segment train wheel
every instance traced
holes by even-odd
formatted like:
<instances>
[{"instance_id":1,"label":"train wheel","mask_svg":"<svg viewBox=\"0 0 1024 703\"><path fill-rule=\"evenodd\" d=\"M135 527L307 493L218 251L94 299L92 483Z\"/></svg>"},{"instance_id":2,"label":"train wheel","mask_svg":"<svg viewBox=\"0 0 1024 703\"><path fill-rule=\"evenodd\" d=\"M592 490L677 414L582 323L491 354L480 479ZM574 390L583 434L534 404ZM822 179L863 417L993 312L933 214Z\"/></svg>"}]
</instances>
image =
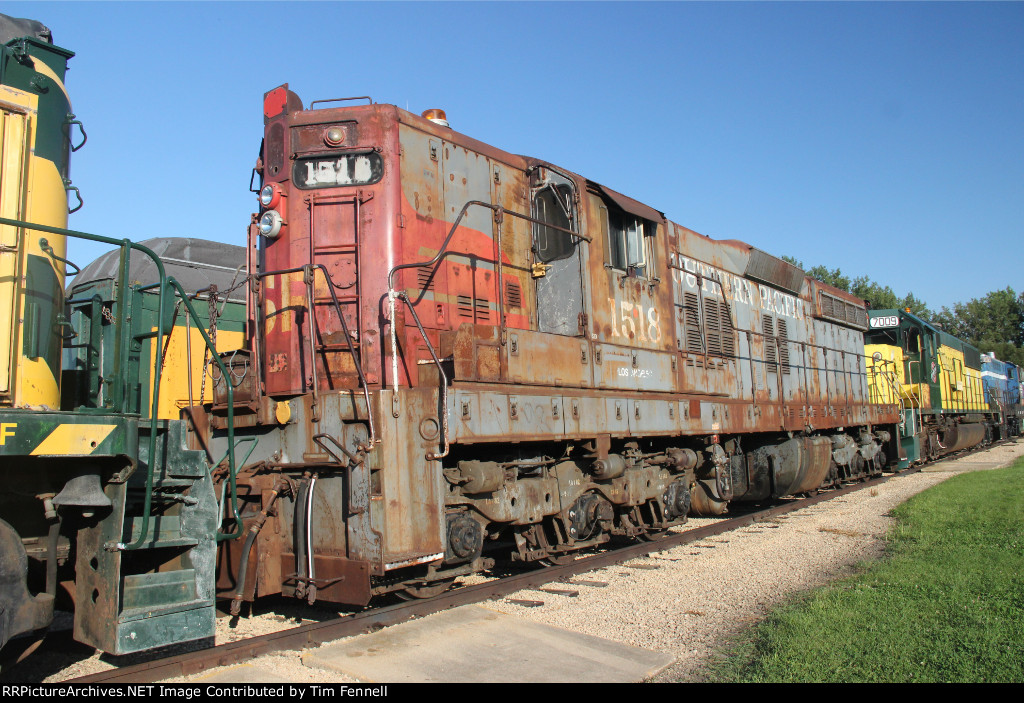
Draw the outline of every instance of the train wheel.
<instances>
[{"instance_id":1,"label":"train wheel","mask_svg":"<svg viewBox=\"0 0 1024 703\"><path fill-rule=\"evenodd\" d=\"M409 586L395 592L396 595L403 600L409 601L419 599L424 599L436 597L448 590L454 582L456 578L449 578L417 586Z\"/></svg>"}]
</instances>

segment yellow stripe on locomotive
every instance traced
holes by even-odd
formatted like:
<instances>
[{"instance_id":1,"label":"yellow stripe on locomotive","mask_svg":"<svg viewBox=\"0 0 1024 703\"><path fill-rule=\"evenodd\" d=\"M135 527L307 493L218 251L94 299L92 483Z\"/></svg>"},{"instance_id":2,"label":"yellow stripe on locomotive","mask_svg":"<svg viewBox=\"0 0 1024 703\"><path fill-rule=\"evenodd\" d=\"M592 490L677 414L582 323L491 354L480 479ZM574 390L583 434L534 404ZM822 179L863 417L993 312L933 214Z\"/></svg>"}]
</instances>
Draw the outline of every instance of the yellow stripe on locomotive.
<instances>
[{"instance_id":1,"label":"yellow stripe on locomotive","mask_svg":"<svg viewBox=\"0 0 1024 703\"><path fill-rule=\"evenodd\" d=\"M228 353L244 347L245 306L244 302L245 252L243 247L189 238L161 238L144 241L144 245L161 257L166 273L175 277L193 299L198 318L188 320L180 301L169 303L165 309L165 335L159 347L155 336L158 314L156 289L147 287L159 278L153 263L140 257L132 258L128 274L129 285L142 287L132 314L139 327L153 332L154 336L136 352L140 368L151 369L158 360L161 366L160 391L157 415L159 419L179 419L182 407L212 401L219 374L197 326L201 325L214 340L219 354ZM83 268L70 287L71 322L79 332L79 342L66 359L66 382L76 389L77 402L90 407L102 407L106 400L107 388L83 388L89 377L90 356L103 346L113 350L116 341L110 337L116 312L112 304L117 286L119 253L116 249L100 257ZM150 412L154 381L152 376L129 379L133 397L131 405L146 416ZM102 375L107 378L118 372L111 366L115 354L98 354L104 366ZM94 309L93 300L97 297L103 301L101 309ZM212 307L208 299L215 285L217 292Z\"/></svg>"},{"instance_id":2,"label":"yellow stripe on locomotive","mask_svg":"<svg viewBox=\"0 0 1024 703\"><path fill-rule=\"evenodd\" d=\"M937 350L938 372L942 400L941 407L943 411L986 411L989 405L985 402L981 371L966 366L964 352L942 343Z\"/></svg>"},{"instance_id":3,"label":"yellow stripe on locomotive","mask_svg":"<svg viewBox=\"0 0 1024 703\"><path fill-rule=\"evenodd\" d=\"M214 387L219 378L215 363L211 363L201 332L193 326L186 332L184 321L180 319L164 340L164 351L160 353L163 359L158 414L159 419L178 419L181 409L191 405L212 402L214 395ZM216 342L217 351L222 354L240 350L245 346L245 336L242 328L244 308L235 303L230 303L231 308L225 310L230 328L218 330ZM155 339L150 343L150 353L154 356L158 354ZM153 391L153 380L149 379L149 393ZM191 378L191 394L188 386Z\"/></svg>"},{"instance_id":4,"label":"yellow stripe on locomotive","mask_svg":"<svg viewBox=\"0 0 1024 703\"><path fill-rule=\"evenodd\" d=\"M60 407L59 369L61 344L50 323L53 313L61 309L64 278L63 266L56 263L53 256L64 258L66 241L60 236L41 237L38 232L28 232L9 226L0 226L0 309L8 323L0 328L0 403L7 406L39 409ZM66 227L68 216L66 194L62 177L54 161L36 156L39 98L30 93L5 85L0 87L0 216L58 227Z\"/></svg>"}]
</instances>

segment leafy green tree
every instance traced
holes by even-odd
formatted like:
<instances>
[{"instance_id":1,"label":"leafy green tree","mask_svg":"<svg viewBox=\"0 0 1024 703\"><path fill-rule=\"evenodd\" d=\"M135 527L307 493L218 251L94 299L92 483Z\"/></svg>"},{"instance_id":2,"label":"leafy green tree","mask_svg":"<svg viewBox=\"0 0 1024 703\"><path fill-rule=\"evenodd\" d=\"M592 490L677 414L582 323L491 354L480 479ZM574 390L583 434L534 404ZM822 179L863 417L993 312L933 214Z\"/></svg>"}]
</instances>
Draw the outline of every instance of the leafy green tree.
<instances>
[{"instance_id":1,"label":"leafy green tree","mask_svg":"<svg viewBox=\"0 0 1024 703\"><path fill-rule=\"evenodd\" d=\"M927 321L931 321L935 314L929 309L924 301L917 298L912 292L908 292L908 294L903 298L898 307L902 309L910 309L911 313Z\"/></svg>"},{"instance_id":2,"label":"leafy green tree","mask_svg":"<svg viewBox=\"0 0 1024 703\"><path fill-rule=\"evenodd\" d=\"M805 268L803 262L791 256L785 255L780 258L785 261L805 271L808 276L844 291L850 292L850 279L842 274L839 268L830 271L828 268L821 265L817 265L809 269Z\"/></svg>"},{"instance_id":3,"label":"leafy green tree","mask_svg":"<svg viewBox=\"0 0 1024 703\"><path fill-rule=\"evenodd\" d=\"M842 274L839 268L830 271L830 270L823 266L819 265L808 270L807 275L846 292L850 292L851 281L850 278Z\"/></svg>"},{"instance_id":4,"label":"leafy green tree","mask_svg":"<svg viewBox=\"0 0 1024 703\"><path fill-rule=\"evenodd\" d=\"M910 309L911 313L942 328L946 332L977 347L982 351L994 353L999 359L1024 366L1024 292L1017 294L1011 287L991 292L984 297L953 305L952 309L945 307L938 311L931 311L925 302L909 292L903 297L898 296L891 287L872 280L867 275L851 279L838 268L831 270L821 264L807 269L802 262L792 256L782 256L784 260L804 270L809 276L866 300L872 309Z\"/></svg>"},{"instance_id":5,"label":"leafy green tree","mask_svg":"<svg viewBox=\"0 0 1024 703\"><path fill-rule=\"evenodd\" d=\"M872 309L896 309L900 307L901 300L889 286L883 286L873 281L868 276L859 276L853 280L850 292L855 295L868 301Z\"/></svg>"},{"instance_id":6,"label":"leafy green tree","mask_svg":"<svg viewBox=\"0 0 1024 703\"><path fill-rule=\"evenodd\" d=\"M955 304L952 310L945 307L935 316L935 322L941 325L943 330L974 345L982 351L995 353L999 359L1024 366L1024 293L1018 295L1010 286L1005 289L991 292L982 298Z\"/></svg>"}]
</instances>

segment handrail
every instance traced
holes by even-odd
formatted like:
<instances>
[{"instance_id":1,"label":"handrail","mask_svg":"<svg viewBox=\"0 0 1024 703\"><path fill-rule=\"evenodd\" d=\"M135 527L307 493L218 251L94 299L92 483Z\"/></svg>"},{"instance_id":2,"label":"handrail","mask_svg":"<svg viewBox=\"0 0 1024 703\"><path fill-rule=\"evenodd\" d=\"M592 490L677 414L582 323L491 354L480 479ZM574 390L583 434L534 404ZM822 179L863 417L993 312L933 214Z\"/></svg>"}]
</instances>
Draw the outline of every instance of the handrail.
<instances>
[{"instance_id":1,"label":"handrail","mask_svg":"<svg viewBox=\"0 0 1024 703\"><path fill-rule=\"evenodd\" d=\"M395 301L401 298L410 310L417 327L438 370L441 383L440 397L442 405L441 419L444 450L441 454L430 452L427 459L434 460L446 457L449 452L449 444L447 414L447 376L407 294L397 292L394 287L394 276L399 270L435 266L447 252L449 244L470 207L479 206L493 210L498 227L496 242L498 251L496 259L497 265L499 324L501 341L505 342L505 322L503 292L502 251L500 243L502 221L505 214L542 226L566 233L582 241L591 242L592 238L575 231L506 209L499 205L472 199L464 204L435 256L430 261L400 264L391 268L387 277L390 324L392 377L393 395L393 414L397 412L398 364L398 352Z\"/></svg>"},{"instance_id":2,"label":"handrail","mask_svg":"<svg viewBox=\"0 0 1024 703\"><path fill-rule=\"evenodd\" d=\"M181 285L173 275L166 280L179 294L188 314L196 320L196 327L210 351L210 355L220 368L220 373L227 391L227 474L231 489L231 513L234 517L234 533L217 532L217 542L227 539L237 539L242 536L242 517L239 513L239 491L235 480L239 470L234 461L234 390L231 386L231 378L227 371L227 367L203 326L199 321L199 316ZM257 446L253 444L250 455ZM191 365L190 357L187 364Z\"/></svg>"},{"instance_id":3,"label":"handrail","mask_svg":"<svg viewBox=\"0 0 1024 703\"><path fill-rule=\"evenodd\" d=\"M162 261L151 249L126 239L120 240L90 233L0 217L0 224L27 230L31 230L118 246L122 250L118 296L125 297L130 251L134 249L150 257L159 275L157 314L156 348L160 349L163 341L166 303L165 289L169 286L177 289L184 298L186 294L175 279L167 276ZM116 551L138 549L144 544L148 535L152 498L157 439L155 430L149 435L146 485L143 510L143 521L138 539L130 544L118 542L107 546ZM155 428L159 412L159 396L162 366L158 358L154 358L152 375L153 385L150 413L151 428ZM125 326L129 324L126 318L126 303L123 299L118 306L119 311L117 324L122 348L130 343L131 334L123 334ZM115 412L125 412L123 392L115 397ZM229 411L229 440L233 444L233 417ZM233 450L228 458L233 480L234 468ZM213 346L202 327L198 326L208 346ZM237 493L233 489L234 511L237 519ZM222 368L222 372L227 376L227 370L213 349L215 357ZM233 538L241 535L241 522L239 518L237 534L224 537ZM194 310L185 299L189 313L198 320ZM229 408L233 397L230 384L228 390Z\"/></svg>"},{"instance_id":4,"label":"handrail","mask_svg":"<svg viewBox=\"0 0 1024 703\"><path fill-rule=\"evenodd\" d=\"M428 266L432 266L438 262L446 252L449 243L470 206L476 205L490 209L496 213L505 214L566 233L586 242L591 242L592 238L574 231L551 224L547 222L508 210L500 206L481 201L474 200L468 202L464 205L453 223L449 232L436 255L430 261L395 265L388 273L388 289L393 289L394 285L393 281L394 275L398 270Z\"/></svg>"},{"instance_id":5,"label":"handrail","mask_svg":"<svg viewBox=\"0 0 1024 703\"><path fill-rule=\"evenodd\" d=\"M408 296L405 292L400 292L389 291L392 335L393 375L393 394L392 398L393 412L397 418L396 409L398 400L397 391L397 335L395 329L395 315L394 300L400 298L405 302L411 313L418 329L438 370L440 383L440 403L441 407L440 418L444 450L440 453L428 452L427 460L435 460L447 457L450 447L448 432L448 425L447 390L448 380L441 363L428 337Z\"/></svg>"},{"instance_id":6,"label":"handrail","mask_svg":"<svg viewBox=\"0 0 1024 703\"><path fill-rule=\"evenodd\" d=\"M217 541L239 538L242 533L242 522L238 509L236 478L237 471L234 453L233 398L233 389L230 382L226 382L228 411L227 419L229 476L232 504L232 512L236 522L236 532L225 534L218 532ZM198 322L199 318L186 293L179 282L173 277L164 276L161 285L159 310L161 317L157 327L162 330L164 305L163 286L175 289L190 316L197 321L197 328L225 378L229 378L227 369L205 329ZM151 451L147 468L147 486L144 500L143 521L138 540L130 545L117 545L121 548L129 550L141 547L147 537L152 497L152 488L154 475L153 466L155 454ZM155 367L154 395L156 395L161 365L157 360ZM155 443L156 433L151 431L150 442ZM156 422L156 405L150 422ZM157 349L160 348L162 333L158 335Z\"/></svg>"},{"instance_id":7,"label":"handrail","mask_svg":"<svg viewBox=\"0 0 1024 703\"><path fill-rule=\"evenodd\" d=\"M150 257L153 261L160 278L157 331L157 349L161 346L164 330L164 288L167 278L162 262L152 250L126 239L120 240L93 234L5 218L0 218L0 224L31 230L94 241L121 247L122 251L121 278L127 277L127 261L130 257L130 249L136 249ZM153 466L156 450L156 433L151 431L149 443L149 457L146 488L144 500L143 524L139 539L130 545L116 544L116 549L135 549L141 546L147 536L152 497ZM160 366L154 362L153 391L151 402L151 423L157 419L159 404ZM122 332L127 322L124 318L125 304L120 304L117 325ZM122 394L118 393L114 401L121 406L114 411L124 411ZM128 335L118 334L122 347L129 343ZM119 295L124 295L124 288L119 286ZM114 352L116 356L120 348Z\"/></svg>"},{"instance_id":8,"label":"handrail","mask_svg":"<svg viewBox=\"0 0 1024 703\"><path fill-rule=\"evenodd\" d=\"M371 451L377 443L367 381L364 375L358 355L354 347L354 343L335 292L333 280L324 264L313 264L312 268L321 270L325 277L328 291L342 327L352 358L364 392L364 396L367 408L367 413L370 435L368 442L367 451ZM314 301L310 300L311 307Z\"/></svg>"}]
</instances>

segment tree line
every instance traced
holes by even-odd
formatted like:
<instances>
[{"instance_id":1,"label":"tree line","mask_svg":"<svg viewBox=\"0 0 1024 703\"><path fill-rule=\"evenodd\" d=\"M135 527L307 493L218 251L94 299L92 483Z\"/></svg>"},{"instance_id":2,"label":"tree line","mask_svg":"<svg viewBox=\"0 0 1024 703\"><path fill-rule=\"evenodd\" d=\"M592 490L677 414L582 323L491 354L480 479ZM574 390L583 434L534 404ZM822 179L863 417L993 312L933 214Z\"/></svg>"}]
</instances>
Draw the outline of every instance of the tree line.
<instances>
[{"instance_id":1,"label":"tree line","mask_svg":"<svg viewBox=\"0 0 1024 703\"><path fill-rule=\"evenodd\" d=\"M806 269L800 260L784 255L784 260L803 269L809 276L866 300L872 309L910 309L910 312L948 333L971 344L984 353L994 353L998 359L1024 366L1024 290L1019 295L1010 287L993 291L984 296L935 311L911 292L902 297L896 294L890 286L884 286L866 276L852 278L842 273L839 268L832 269L819 265Z\"/></svg>"}]
</instances>

